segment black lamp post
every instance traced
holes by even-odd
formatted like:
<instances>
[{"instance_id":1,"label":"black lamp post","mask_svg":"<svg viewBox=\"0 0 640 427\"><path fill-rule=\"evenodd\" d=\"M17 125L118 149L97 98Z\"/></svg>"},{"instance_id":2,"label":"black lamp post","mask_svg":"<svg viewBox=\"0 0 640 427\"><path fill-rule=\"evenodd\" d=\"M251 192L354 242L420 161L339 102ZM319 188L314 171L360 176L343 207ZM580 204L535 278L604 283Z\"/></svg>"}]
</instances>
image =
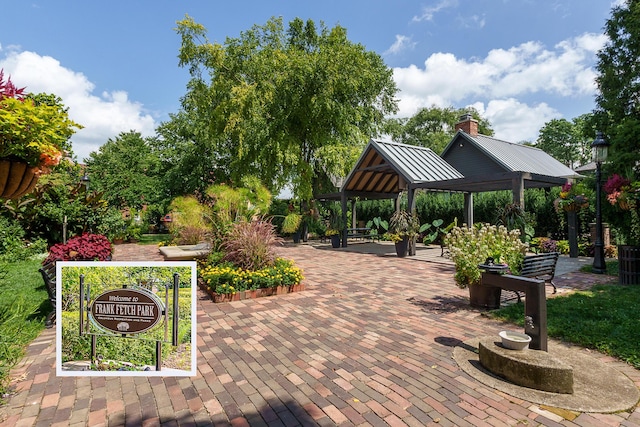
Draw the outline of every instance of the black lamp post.
<instances>
[{"instance_id":1,"label":"black lamp post","mask_svg":"<svg viewBox=\"0 0 640 427\"><path fill-rule=\"evenodd\" d=\"M591 145L593 152L593 159L596 164L596 232L594 248L594 259L592 269L592 273L602 274L606 272L606 267L604 255L603 231L602 224L601 201L601 165L607 158L609 144L604 138L602 132L598 131L595 139Z\"/></svg>"},{"instance_id":2,"label":"black lamp post","mask_svg":"<svg viewBox=\"0 0 640 427\"><path fill-rule=\"evenodd\" d=\"M85 173L81 178L81 183L85 188L86 193L88 193L89 187L90 179L87 173L85 171Z\"/></svg>"}]
</instances>

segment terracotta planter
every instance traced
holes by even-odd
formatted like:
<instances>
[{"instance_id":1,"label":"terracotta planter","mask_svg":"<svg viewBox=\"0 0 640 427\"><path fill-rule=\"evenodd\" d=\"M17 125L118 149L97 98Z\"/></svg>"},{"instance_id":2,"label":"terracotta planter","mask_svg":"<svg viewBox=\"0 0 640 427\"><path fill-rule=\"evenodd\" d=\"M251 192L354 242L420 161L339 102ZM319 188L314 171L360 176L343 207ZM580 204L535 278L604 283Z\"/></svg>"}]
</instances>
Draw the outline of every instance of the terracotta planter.
<instances>
[{"instance_id":1,"label":"terracotta planter","mask_svg":"<svg viewBox=\"0 0 640 427\"><path fill-rule=\"evenodd\" d=\"M280 286L273 288L263 288L255 290L240 291L233 294L218 294L213 291L203 282L199 278L198 284L212 299L216 303L228 302L265 297L275 295L281 295L296 292L300 292L305 290L305 285L301 283L302 284L287 286Z\"/></svg>"},{"instance_id":2,"label":"terracotta planter","mask_svg":"<svg viewBox=\"0 0 640 427\"><path fill-rule=\"evenodd\" d=\"M473 307L487 309L495 309L500 307L501 288L498 287L486 286L479 284L469 285L470 305Z\"/></svg>"},{"instance_id":3,"label":"terracotta planter","mask_svg":"<svg viewBox=\"0 0 640 427\"><path fill-rule=\"evenodd\" d=\"M27 166L27 163L19 161L2 159L0 162L0 198L9 199L17 199L27 194L32 191L38 181L40 170L34 167Z\"/></svg>"}]
</instances>

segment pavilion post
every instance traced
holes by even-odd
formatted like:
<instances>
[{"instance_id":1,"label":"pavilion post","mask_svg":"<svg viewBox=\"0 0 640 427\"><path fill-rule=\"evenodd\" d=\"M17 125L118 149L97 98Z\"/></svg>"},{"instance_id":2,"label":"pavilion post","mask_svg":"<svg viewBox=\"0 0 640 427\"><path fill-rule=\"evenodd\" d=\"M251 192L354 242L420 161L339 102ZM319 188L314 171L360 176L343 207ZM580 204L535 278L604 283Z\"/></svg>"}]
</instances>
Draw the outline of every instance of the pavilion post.
<instances>
[{"instance_id":1,"label":"pavilion post","mask_svg":"<svg viewBox=\"0 0 640 427\"><path fill-rule=\"evenodd\" d=\"M471 228L474 220L473 215L473 193L464 193L464 222L468 228Z\"/></svg>"},{"instance_id":2,"label":"pavilion post","mask_svg":"<svg viewBox=\"0 0 640 427\"><path fill-rule=\"evenodd\" d=\"M512 180L513 203L519 206L524 210L524 179L522 173L518 173L517 176L513 177Z\"/></svg>"},{"instance_id":3,"label":"pavilion post","mask_svg":"<svg viewBox=\"0 0 640 427\"><path fill-rule=\"evenodd\" d=\"M342 219L341 223L343 227L342 232L342 247L347 247L348 232L347 229L347 197L344 191L341 194L341 208L342 214L341 212Z\"/></svg>"}]
</instances>

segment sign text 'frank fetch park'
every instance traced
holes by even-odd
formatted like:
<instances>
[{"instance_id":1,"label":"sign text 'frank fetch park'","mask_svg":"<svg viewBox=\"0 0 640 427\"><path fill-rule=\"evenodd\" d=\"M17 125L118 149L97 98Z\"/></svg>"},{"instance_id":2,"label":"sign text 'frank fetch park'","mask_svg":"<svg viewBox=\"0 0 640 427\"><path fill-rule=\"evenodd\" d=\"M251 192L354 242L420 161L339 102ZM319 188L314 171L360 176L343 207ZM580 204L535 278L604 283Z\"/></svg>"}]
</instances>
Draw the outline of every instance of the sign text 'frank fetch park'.
<instances>
[{"instance_id":1,"label":"sign text 'frank fetch park'","mask_svg":"<svg viewBox=\"0 0 640 427\"><path fill-rule=\"evenodd\" d=\"M151 294L142 290L132 289L117 289L104 292L95 298L90 310L92 319L101 327L111 332L119 334L135 334L147 331L155 326L159 321L163 312L162 303Z\"/></svg>"}]
</instances>

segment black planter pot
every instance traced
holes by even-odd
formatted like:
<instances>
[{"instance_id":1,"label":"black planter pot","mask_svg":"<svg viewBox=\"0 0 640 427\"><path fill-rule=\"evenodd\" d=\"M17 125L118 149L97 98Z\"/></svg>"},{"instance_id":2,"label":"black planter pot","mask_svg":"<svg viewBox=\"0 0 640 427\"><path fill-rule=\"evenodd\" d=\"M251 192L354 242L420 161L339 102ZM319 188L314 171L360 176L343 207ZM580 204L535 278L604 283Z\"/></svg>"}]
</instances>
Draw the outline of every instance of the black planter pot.
<instances>
[{"instance_id":1,"label":"black planter pot","mask_svg":"<svg viewBox=\"0 0 640 427\"><path fill-rule=\"evenodd\" d=\"M330 235L332 247L335 248L339 248L341 245L341 237L338 233L338 235Z\"/></svg>"},{"instance_id":2,"label":"black planter pot","mask_svg":"<svg viewBox=\"0 0 640 427\"><path fill-rule=\"evenodd\" d=\"M408 249L408 245L409 241L408 237L404 237L401 241L395 243L395 247L397 256L400 257L404 257L407 255Z\"/></svg>"},{"instance_id":3,"label":"black planter pot","mask_svg":"<svg viewBox=\"0 0 640 427\"><path fill-rule=\"evenodd\" d=\"M621 285L640 284L640 246L624 245L619 245L618 248L619 274L619 281Z\"/></svg>"},{"instance_id":4,"label":"black planter pot","mask_svg":"<svg viewBox=\"0 0 640 427\"><path fill-rule=\"evenodd\" d=\"M294 233L292 237L293 238L293 242L297 244L298 243L300 243L301 232L299 231L295 233Z\"/></svg>"},{"instance_id":5,"label":"black planter pot","mask_svg":"<svg viewBox=\"0 0 640 427\"><path fill-rule=\"evenodd\" d=\"M469 285L470 305L473 307L487 309L496 309L500 307L501 289L500 287L486 286L479 284Z\"/></svg>"}]
</instances>

